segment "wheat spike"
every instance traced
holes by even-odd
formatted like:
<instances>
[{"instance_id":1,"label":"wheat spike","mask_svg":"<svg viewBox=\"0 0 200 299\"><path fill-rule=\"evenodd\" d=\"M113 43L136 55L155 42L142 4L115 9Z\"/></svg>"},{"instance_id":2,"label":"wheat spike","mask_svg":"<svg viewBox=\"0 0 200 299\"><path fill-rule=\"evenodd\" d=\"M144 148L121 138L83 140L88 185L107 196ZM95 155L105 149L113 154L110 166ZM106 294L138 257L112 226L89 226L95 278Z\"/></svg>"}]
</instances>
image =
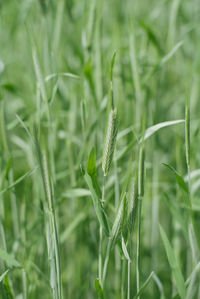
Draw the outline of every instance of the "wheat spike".
<instances>
[{"instance_id":1,"label":"wheat spike","mask_svg":"<svg viewBox=\"0 0 200 299\"><path fill-rule=\"evenodd\" d=\"M108 172L109 172L112 161L115 145L117 133L117 112L116 108L110 111L108 125L105 141L103 159L102 163L102 167L104 174L104 176L107 176Z\"/></svg>"}]
</instances>

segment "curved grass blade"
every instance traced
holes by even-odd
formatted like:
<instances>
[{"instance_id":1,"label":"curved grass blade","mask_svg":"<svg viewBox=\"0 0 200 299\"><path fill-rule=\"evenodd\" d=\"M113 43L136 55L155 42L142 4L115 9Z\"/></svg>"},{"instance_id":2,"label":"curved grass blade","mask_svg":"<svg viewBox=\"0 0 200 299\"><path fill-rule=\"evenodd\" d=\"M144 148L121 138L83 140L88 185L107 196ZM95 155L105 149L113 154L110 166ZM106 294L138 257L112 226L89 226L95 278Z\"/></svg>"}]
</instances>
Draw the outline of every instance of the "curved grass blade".
<instances>
[{"instance_id":1,"label":"curved grass blade","mask_svg":"<svg viewBox=\"0 0 200 299\"><path fill-rule=\"evenodd\" d=\"M126 193L125 191L122 195L122 198L118 208L114 223L111 231L111 235L110 240L111 244L111 248L113 248L118 240L121 232L121 228L123 221L124 210L125 206L126 197Z\"/></svg>"},{"instance_id":2,"label":"curved grass blade","mask_svg":"<svg viewBox=\"0 0 200 299\"><path fill-rule=\"evenodd\" d=\"M123 237L122 237L121 241L122 245L122 248L124 255L128 262L129 261L130 262L131 261L127 248Z\"/></svg>"},{"instance_id":3,"label":"curved grass blade","mask_svg":"<svg viewBox=\"0 0 200 299\"><path fill-rule=\"evenodd\" d=\"M186 121L183 119L180 120L168 121L167 121L159 123L146 129L144 136L145 137L141 137L139 141L139 144L142 143L142 140L146 140L147 139L151 136L156 132L162 128L178 124L183 123Z\"/></svg>"},{"instance_id":4,"label":"curved grass blade","mask_svg":"<svg viewBox=\"0 0 200 299\"><path fill-rule=\"evenodd\" d=\"M142 286L139 291L134 297L134 299L137 299L144 291L148 285L151 280L152 276L153 276L154 272L152 271L147 279Z\"/></svg>"},{"instance_id":5,"label":"curved grass blade","mask_svg":"<svg viewBox=\"0 0 200 299\"><path fill-rule=\"evenodd\" d=\"M2 299L15 299L11 286L11 283L10 283L8 275L7 274L4 278L4 283L3 281L1 291Z\"/></svg>"},{"instance_id":6,"label":"curved grass blade","mask_svg":"<svg viewBox=\"0 0 200 299\"><path fill-rule=\"evenodd\" d=\"M159 123L146 129L144 136L143 136L138 140L133 140L122 150L116 154L115 160L118 160L128 152L135 146L142 143L142 142L150 137L155 133L161 129L165 127L167 127L178 124L183 123L185 122L184 118L182 121L182 119L180 120L168 121Z\"/></svg>"},{"instance_id":7,"label":"curved grass blade","mask_svg":"<svg viewBox=\"0 0 200 299\"><path fill-rule=\"evenodd\" d=\"M172 272L174 276L177 288L179 294L182 299L186 298L186 288L184 283L184 279L182 273L178 264L175 256L166 234L161 226L159 226L160 230L160 232L167 256Z\"/></svg>"},{"instance_id":8,"label":"curved grass blade","mask_svg":"<svg viewBox=\"0 0 200 299\"><path fill-rule=\"evenodd\" d=\"M8 274L9 270L10 269L6 270L3 274L2 273L0 277L0 281L1 283L7 274Z\"/></svg>"},{"instance_id":9,"label":"curved grass blade","mask_svg":"<svg viewBox=\"0 0 200 299\"><path fill-rule=\"evenodd\" d=\"M199 261L188 278L185 283L185 287L187 287L187 297L188 295L189 293L190 295L190 288L192 283L193 285L193 281L198 273L200 272L200 263ZM179 295L177 292L175 295L174 293L173 299L179 299ZM188 299L190 298L185 297ZM197 282L198 284L198 281Z\"/></svg>"},{"instance_id":10,"label":"curved grass blade","mask_svg":"<svg viewBox=\"0 0 200 299\"><path fill-rule=\"evenodd\" d=\"M183 41L181 41L177 43L167 55L162 58L160 65L161 65L165 64L169 59L170 61L170 59L176 52L183 44Z\"/></svg>"},{"instance_id":11,"label":"curved grass blade","mask_svg":"<svg viewBox=\"0 0 200 299\"><path fill-rule=\"evenodd\" d=\"M106 256L103 269L103 275L102 284L104 285L105 280L106 276L108 263L110 255L111 250L112 250L116 243L119 239L121 233L121 229L123 221L124 221L123 217L125 213L124 212L125 203L126 195L125 189L126 191L126 186L125 186L121 196L121 200L119 204L119 205L115 219L114 223L112 227L111 234L107 247Z\"/></svg>"},{"instance_id":12,"label":"curved grass blade","mask_svg":"<svg viewBox=\"0 0 200 299\"><path fill-rule=\"evenodd\" d=\"M74 79L80 79L81 77L77 75L72 73L65 72L63 73L55 73L49 74L49 75L45 77L45 82L47 82L52 79L54 78L61 77L68 77Z\"/></svg>"},{"instance_id":13,"label":"curved grass blade","mask_svg":"<svg viewBox=\"0 0 200 299\"><path fill-rule=\"evenodd\" d=\"M170 171L172 171L175 176L177 182L181 189L185 191L188 194L189 193L188 186L185 182L182 176L178 173L174 167L166 163L163 163L163 165L167 167Z\"/></svg>"},{"instance_id":14,"label":"curved grass blade","mask_svg":"<svg viewBox=\"0 0 200 299\"><path fill-rule=\"evenodd\" d=\"M101 191L97 178L96 161L96 153L94 148L92 148L92 149L89 156L87 166L87 172L91 178L92 180L93 186L96 191L98 196L99 196L100 199L102 195L101 196Z\"/></svg>"},{"instance_id":15,"label":"curved grass blade","mask_svg":"<svg viewBox=\"0 0 200 299\"><path fill-rule=\"evenodd\" d=\"M164 290L163 289L163 285L159 278L156 274L157 273L153 273L153 278L160 292L160 299L165 299Z\"/></svg>"},{"instance_id":16,"label":"curved grass blade","mask_svg":"<svg viewBox=\"0 0 200 299\"><path fill-rule=\"evenodd\" d=\"M101 201L98 195L97 194L96 190L94 188L93 184L92 179L87 172L86 174L85 172L84 178L88 186L91 193L92 198L95 211L98 219L106 235L109 236L109 227L107 217L102 205Z\"/></svg>"}]
</instances>

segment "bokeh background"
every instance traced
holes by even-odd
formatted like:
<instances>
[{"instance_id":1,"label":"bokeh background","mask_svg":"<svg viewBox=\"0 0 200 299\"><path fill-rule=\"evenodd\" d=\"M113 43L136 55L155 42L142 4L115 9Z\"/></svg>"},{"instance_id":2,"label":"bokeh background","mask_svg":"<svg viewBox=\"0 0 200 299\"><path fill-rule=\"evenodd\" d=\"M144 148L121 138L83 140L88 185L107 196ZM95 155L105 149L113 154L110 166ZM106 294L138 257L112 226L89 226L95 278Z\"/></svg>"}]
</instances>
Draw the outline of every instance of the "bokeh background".
<instances>
[{"instance_id":1,"label":"bokeh background","mask_svg":"<svg viewBox=\"0 0 200 299\"><path fill-rule=\"evenodd\" d=\"M116 50L116 56L113 72L113 83L114 101L118 111L119 124L114 160L106 182L105 194L106 200L105 208L111 227L115 218L120 196L127 177L132 171L134 179L138 163L138 148L135 144L142 134L142 120L146 118L146 128L165 121L185 119L185 102L190 102L190 136L191 140L190 159L191 180L190 189L192 207L188 208L186 204L188 195L176 180L175 174L161 163L171 164L186 182L188 171L185 152L185 124L181 123L161 129L145 141L145 179L141 223L140 277L142 285L153 270L155 274L142 294L140 298L181 298L177 294L177 287L159 231L159 223L164 228L185 281L189 278L198 263L199 251L192 252L193 237L188 233L189 222L187 213L190 209L198 227L200 206L199 196L200 176L199 126L200 30L200 2L196 0L154 0L150 1L112 0L45 0L0 0L0 108L1 112L0 157L0 254L0 275L5 274L0 280L2 298L52 298L51 255L48 233L48 209L45 197L37 151L34 144L35 136L39 136L40 149L45 149L58 229L59 250L63 298L98 298L94 283L98 273L99 227L88 188L80 168L85 166L92 146L96 151L98 179L101 187L103 180L101 164L106 116L106 108L109 96L111 59ZM108 298L128 298L127 283L127 262L120 244L116 244L110 256L104 294ZM136 238L134 229L131 244L128 248L131 259L131 274L130 297L136 296L136 270L135 266ZM198 273L197 268L188 298L199 298ZM105 255L107 239L103 237L103 256ZM16 265L11 256L21 263Z\"/></svg>"}]
</instances>

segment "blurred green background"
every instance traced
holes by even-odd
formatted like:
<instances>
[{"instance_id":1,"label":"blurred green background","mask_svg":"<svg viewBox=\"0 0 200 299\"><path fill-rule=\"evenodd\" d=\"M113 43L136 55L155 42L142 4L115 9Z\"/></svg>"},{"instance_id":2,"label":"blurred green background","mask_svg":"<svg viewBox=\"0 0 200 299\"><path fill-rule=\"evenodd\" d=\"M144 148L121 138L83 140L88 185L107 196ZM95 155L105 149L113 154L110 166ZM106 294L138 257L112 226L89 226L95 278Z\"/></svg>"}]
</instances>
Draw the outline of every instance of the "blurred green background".
<instances>
[{"instance_id":1,"label":"blurred green background","mask_svg":"<svg viewBox=\"0 0 200 299\"><path fill-rule=\"evenodd\" d=\"M0 248L14 257L23 267L17 267L0 253L0 275L5 274L0 280L0 295L4 298L52 298L50 271L50 255L48 251L48 238L46 231L48 210L46 204L36 151L33 143L34 131L38 132L41 148L45 148L55 207L59 235L62 288L63 298L99 298L93 284L98 273L99 226L80 166L85 166L92 146L96 150L98 177L101 186L103 181L101 163L106 115L106 108L110 85L110 65L115 50L116 57L113 73L114 100L118 110L119 124L114 161L106 182L106 209L110 225L114 220L120 195L128 174L138 168L138 146L127 147L133 141L137 141L142 133L142 120L145 115L147 128L165 121L185 119L185 99L190 101L191 124L191 147L190 156L191 180L190 189L193 215L198 227L200 206L199 198L200 174L199 127L200 31L200 2L196 0L154 0L150 1L112 0L39 0L0 0L0 98L1 120L0 149ZM189 225L185 203L187 195L176 183L175 176L161 163L167 163L173 166L184 179L188 172L185 155L185 136L184 123L161 129L145 142L145 181L141 223L140 279L142 285L153 270L155 274L140 298L176 298L177 288L159 232L159 222L164 228L186 281L199 260L199 250L194 260L191 248L191 237L188 233ZM126 260L119 243L111 253L105 287L105 298L128 298ZM131 274L130 297L136 296L136 276L135 269L136 237L133 231L133 239L129 251L131 258ZM199 298L198 274L196 274L188 298ZM104 235L103 244L103 255L105 255L107 240ZM118 155L126 148L122 156Z\"/></svg>"}]
</instances>

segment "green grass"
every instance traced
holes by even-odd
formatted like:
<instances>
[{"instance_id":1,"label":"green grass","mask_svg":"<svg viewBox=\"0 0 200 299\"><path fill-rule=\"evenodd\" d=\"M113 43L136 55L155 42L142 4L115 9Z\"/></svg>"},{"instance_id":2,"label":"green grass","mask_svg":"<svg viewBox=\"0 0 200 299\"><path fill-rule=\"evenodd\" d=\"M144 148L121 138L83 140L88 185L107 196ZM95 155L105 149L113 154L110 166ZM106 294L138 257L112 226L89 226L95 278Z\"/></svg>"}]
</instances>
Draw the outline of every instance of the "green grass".
<instances>
[{"instance_id":1,"label":"green grass","mask_svg":"<svg viewBox=\"0 0 200 299\"><path fill-rule=\"evenodd\" d=\"M36 0L0 1L0 298L5 299L61 299L98 298L103 299L169 298L194 299L200 297L199 281L200 277L200 203L199 199L200 183L200 121L199 117L200 47L199 21L200 7L198 0L149 1L113 0L107 1L95 0Z\"/></svg>"}]
</instances>

